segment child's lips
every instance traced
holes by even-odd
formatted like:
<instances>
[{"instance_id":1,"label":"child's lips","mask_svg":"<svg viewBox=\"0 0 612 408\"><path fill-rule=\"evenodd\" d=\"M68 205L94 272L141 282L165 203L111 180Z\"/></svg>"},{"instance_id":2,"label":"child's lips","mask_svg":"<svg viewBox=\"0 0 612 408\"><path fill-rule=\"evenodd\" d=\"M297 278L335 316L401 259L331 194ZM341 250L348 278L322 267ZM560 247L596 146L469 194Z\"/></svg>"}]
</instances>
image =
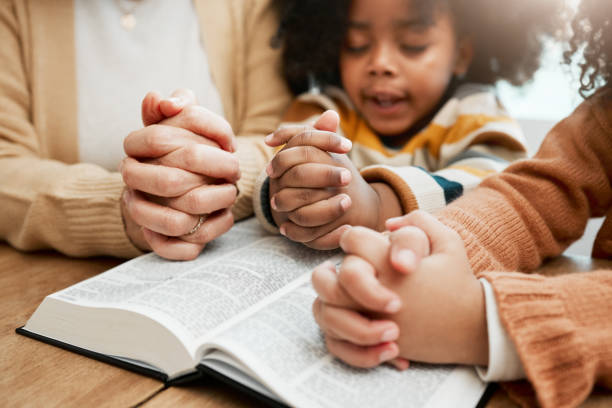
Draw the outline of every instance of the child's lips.
<instances>
[{"instance_id":1,"label":"child's lips","mask_svg":"<svg viewBox=\"0 0 612 408\"><path fill-rule=\"evenodd\" d=\"M368 89L363 90L362 96L365 98L369 98L374 99L380 101L392 101L400 99L405 99L408 95L403 91L394 87L373 87Z\"/></svg>"},{"instance_id":2,"label":"child's lips","mask_svg":"<svg viewBox=\"0 0 612 408\"><path fill-rule=\"evenodd\" d=\"M387 116L396 114L405 106L406 102L406 98L396 97L390 97L386 96L384 97L376 96L374 97L367 97L365 100L366 106L370 109L381 115Z\"/></svg>"}]
</instances>

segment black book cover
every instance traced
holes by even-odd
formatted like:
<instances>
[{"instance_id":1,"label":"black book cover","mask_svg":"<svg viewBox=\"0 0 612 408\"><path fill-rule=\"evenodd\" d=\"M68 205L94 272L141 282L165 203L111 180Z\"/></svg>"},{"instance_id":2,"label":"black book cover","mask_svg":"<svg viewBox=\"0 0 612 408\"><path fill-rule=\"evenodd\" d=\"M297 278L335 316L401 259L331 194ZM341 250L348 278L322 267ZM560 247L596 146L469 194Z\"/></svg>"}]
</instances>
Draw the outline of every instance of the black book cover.
<instances>
[{"instance_id":1,"label":"black book cover","mask_svg":"<svg viewBox=\"0 0 612 408\"><path fill-rule=\"evenodd\" d=\"M19 334L70 351L106 363L144 375L154 378L161 381L167 385L180 384L203 376L199 371L189 373L171 380L169 380L167 375L163 372L138 365L107 355L88 350L41 335L28 331L23 326L15 330Z\"/></svg>"},{"instance_id":2,"label":"black book cover","mask_svg":"<svg viewBox=\"0 0 612 408\"><path fill-rule=\"evenodd\" d=\"M287 408L287 405L281 403L237 382L232 379L201 364L196 367L197 371L169 380L167 375L163 372L138 365L104 354L85 349L41 335L28 331L23 326L16 329L16 333L87 357L156 379L163 382L167 386L183 384L198 379L205 378L209 376L229 385L234 388L253 397L271 407L278 408Z\"/></svg>"}]
</instances>

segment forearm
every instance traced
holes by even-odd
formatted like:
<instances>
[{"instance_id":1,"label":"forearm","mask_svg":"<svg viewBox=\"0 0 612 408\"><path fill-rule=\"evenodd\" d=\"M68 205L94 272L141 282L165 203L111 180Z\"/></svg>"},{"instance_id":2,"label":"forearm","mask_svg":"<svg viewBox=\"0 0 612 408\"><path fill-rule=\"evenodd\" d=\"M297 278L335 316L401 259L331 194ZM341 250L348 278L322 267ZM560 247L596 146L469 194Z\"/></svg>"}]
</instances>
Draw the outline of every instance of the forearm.
<instances>
[{"instance_id":1,"label":"forearm","mask_svg":"<svg viewBox=\"0 0 612 408\"><path fill-rule=\"evenodd\" d=\"M559 255L574 241L582 235L589 217L604 216L612 206L612 185L609 178L612 173L612 161L600 152L612 150L609 133L596 118L588 100L570 117L556 126L548 135L534 158L517 162L501 173L487 178L475 191L451 204L439 214L442 221L461 234L476 272L487 270L530 271L538 267L545 258Z\"/></svg>"},{"instance_id":2,"label":"forearm","mask_svg":"<svg viewBox=\"0 0 612 408\"><path fill-rule=\"evenodd\" d=\"M459 339L464 339L464 343L459 349L459 363L474 365L488 365L489 361L489 345L486 314L486 306L484 289L478 281L472 281L473 295L470 299L466 299L466 309L465 320L461 320L462 316L458 316L459 322L462 326L456 333L463 333L463 336L459 335Z\"/></svg>"},{"instance_id":3,"label":"forearm","mask_svg":"<svg viewBox=\"0 0 612 408\"><path fill-rule=\"evenodd\" d=\"M55 249L71 256L84 256L107 255L129 258L141 254L129 240L123 226L120 207L120 195L123 188L121 177L118 173L110 173L96 166L83 164L69 165L60 162L33 157L1 158L0 163L0 205L0 236L17 248L24 250Z\"/></svg>"}]
</instances>

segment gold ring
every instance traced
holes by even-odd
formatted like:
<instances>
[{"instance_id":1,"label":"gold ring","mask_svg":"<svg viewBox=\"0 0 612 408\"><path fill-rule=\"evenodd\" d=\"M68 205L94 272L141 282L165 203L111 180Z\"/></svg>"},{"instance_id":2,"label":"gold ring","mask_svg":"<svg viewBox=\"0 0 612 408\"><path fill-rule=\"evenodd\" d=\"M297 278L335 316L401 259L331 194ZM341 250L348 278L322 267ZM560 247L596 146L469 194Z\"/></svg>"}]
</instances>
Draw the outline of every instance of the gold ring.
<instances>
[{"instance_id":1,"label":"gold ring","mask_svg":"<svg viewBox=\"0 0 612 408\"><path fill-rule=\"evenodd\" d=\"M206 215L200 215L196 224L187 234L187 235L191 235L198 231L203 223L206 219Z\"/></svg>"}]
</instances>

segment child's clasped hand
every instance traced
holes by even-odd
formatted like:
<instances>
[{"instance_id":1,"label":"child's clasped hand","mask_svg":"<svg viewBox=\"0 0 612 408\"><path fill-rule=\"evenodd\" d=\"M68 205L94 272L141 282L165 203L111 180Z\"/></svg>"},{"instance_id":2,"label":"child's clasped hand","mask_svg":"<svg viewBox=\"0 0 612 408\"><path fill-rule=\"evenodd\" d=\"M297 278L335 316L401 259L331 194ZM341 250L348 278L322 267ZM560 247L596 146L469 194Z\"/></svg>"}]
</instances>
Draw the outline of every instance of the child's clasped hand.
<instances>
[{"instance_id":1,"label":"child's clasped hand","mask_svg":"<svg viewBox=\"0 0 612 408\"><path fill-rule=\"evenodd\" d=\"M318 296L313 305L314 316L325 335L327 347L335 356L349 364L360 367L373 367L385 362L391 362L399 368L407 368L407 360L435 363L488 364L488 343L483 290L471 269L463 243L457 233L444 225L431 215L422 211L416 211L406 216L389 220L386 226L392 231L388 236L362 227L353 227L342 235L340 246L347 254L337 272L333 264L322 264L313 271L312 282Z\"/></svg>"},{"instance_id":2,"label":"child's clasped hand","mask_svg":"<svg viewBox=\"0 0 612 408\"><path fill-rule=\"evenodd\" d=\"M383 224L382 210L378 210L382 205L381 193L376 185L368 184L363 178L346 154L351 150L352 142L337 133L339 122L338 114L333 111L326 111L313 126L289 126L281 128L266 138L266 144L275 147L284 145L269 164L266 170L270 180L269 192L272 215L282 234L294 241L304 243L310 247L318 249L330 249L338 247L340 236L352 225L362 225L379 230Z\"/></svg>"}]
</instances>

